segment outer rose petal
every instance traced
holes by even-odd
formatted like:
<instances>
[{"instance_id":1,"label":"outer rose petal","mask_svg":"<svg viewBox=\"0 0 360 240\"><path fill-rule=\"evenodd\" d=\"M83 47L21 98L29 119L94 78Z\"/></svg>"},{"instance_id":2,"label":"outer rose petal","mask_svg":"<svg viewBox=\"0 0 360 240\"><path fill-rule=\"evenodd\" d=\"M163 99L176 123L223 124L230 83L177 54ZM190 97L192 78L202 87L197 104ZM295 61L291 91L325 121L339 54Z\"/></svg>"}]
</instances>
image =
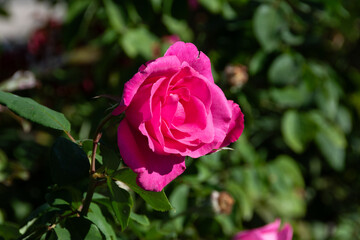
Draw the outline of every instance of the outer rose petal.
<instances>
[{"instance_id":1,"label":"outer rose petal","mask_svg":"<svg viewBox=\"0 0 360 240\"><path fill-rule=\"evenodd\" d=\"M280 220L278 219L271 223L266 225L262 227L250 230L240 232L232 239L234 240L277 240L276 236L277 236L280 226Z\"/></svg>"},{"instance_id":2,"label":"outer rose petal","mask_svg":"<svg viewBox=\"0 0 360 240\"><path fill-rule=\"evenodd\" d=\"M293 231L290 225L289 224L285 224L284 228L279 232L278 239L281 240L291 240L293 235Z\"/></svg>"},{"instance_id":3,"label":"outer rose petal","mask_svg":"<svg viewBox=\"0 0 360 240\"><path fill-rule=\"evenodd\" d=\"M134 172L138 174L137 181L142 188L149 191L160 191L169 183L178 176L184 172L185 168L185 157L174 155L159 155L152 152L149 148L146 137L131 127L126 118L120 122L118 129L118 144L121 156L122 156L124 161Z\"/></svg>"},{"instance_id":4,"label":"outer rose petal","mask_svg":"<svg viewBox=\"0 0 360 240\"><path fill-rule=\"evenodd\" d=\"M161 76L161 74L168 74L172 72L174 73L180 67L180 63L177 57L173 56L165 56L157 59L148 63L145 67L144 65L140 67L140 71L133 76L129 81L125 83L125 85L123 93L122 100L119 106L113 111L113 115L118 115L122 113L130 104L133 98L137 92L139 88L150 75Z\"/></svg>"},{"instance_id":5,"label":"outer rose petal","mask_svg":"<svg viewBox=\"0 0 360 240\"><path fill-rule=\"evenodd\" d=\"M234 142L239 138L243 131L244 127L244 116L240 109L239 105L230 100L228 102L229 105L232 109L232 118L230 123L228 132L223 142L220 146L219 148L225 147L226 146L233 142Z\"/></svg>"},{"instance_id":6,"label":"outer rose petal","mask_svg":"<svg viewBox=\"0 0 360 240\"><path fill-rule=\"evenodd\" d=\"M164 56L168 56L175 55L179 59L181 63L186 62L193 68L198 72L207 78L209 81L214 82L213 79L211 69L211 64L209 58L203 53L198 51L197 47L193 44L191 43L177 42L172 45L169 48L166 52Z\"/></svg>"},{"instance_id":7,"label":"outer rose petal","mask_svg":"<svg viewBox=\"0 0 360 240\"><path fill-rule=\"evenodd\" d=\"M212 102L213 104L211 105L210 112L212 113L214 130L215 135L214 136L214 140L212 143L206 144L194 151L189 154L190 157L195 158L202 156L211 152L215 149L219 149L224 141L229 130L229 126L232 119L232 106L229 105L227 100L224 94L220 88L215 84L208 83L208 86L211 92Z\"/></svg>"},{"instance_id":8,"label":"outer rose petal","mask_svg":"<svg viewBox=\"0 0 360 240\"><path fill-rule=\"evenodd\" d=\"M291 240L292 238L292 229L290 225L285 223L285 227L281 230L280 229L280 220L278 219L274 221L274 222L259 228L254 229L245 231L239 233L234 236L233 240Z\"/></svg>"}]
</instances>

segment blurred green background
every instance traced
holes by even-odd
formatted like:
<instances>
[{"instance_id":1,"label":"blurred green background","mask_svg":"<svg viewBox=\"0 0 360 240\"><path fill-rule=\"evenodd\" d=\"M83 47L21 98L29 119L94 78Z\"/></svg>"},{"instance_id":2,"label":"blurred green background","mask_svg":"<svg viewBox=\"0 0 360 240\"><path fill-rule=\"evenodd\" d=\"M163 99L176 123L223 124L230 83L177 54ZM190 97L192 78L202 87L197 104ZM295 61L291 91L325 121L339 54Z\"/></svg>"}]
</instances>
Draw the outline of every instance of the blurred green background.
<instances>
[{"instance_id":1,"label":"blurred green background","mask_svg":"<svg viewBox=\"0 0 360 240\"><path fill-rule=\"evenodd\" d=\"M140 65L163 54L173 42L180 40L193 43L211 59L214 79L228 97L240 105L245 116L245 130L239 140L231 146L234 151L223 151L196 159L188 159L186 172L170 184L165 190L177 212L163 213L155 212L139 201L137 211L149 216L150 224L146 227L133 222L126 231L116 233L123 239L230 239L237 231L261 226L279 218L292 224L294 231L294 239L360 239L360 118L360 3L356 0L285 0L252 1L248 0L131 0L52 1L2 0L0 4L0 89L31 98L57 111L63 112L72 124L72 135L79 139L91 138L99 121L108 113L114 102L105 98L94 99L94 96L105 95L121 96L124 83L134 75ZM45 195L52 183L48 164L50 147L60 133L29 122L0 106L0 232L10 226L21 227L32 210L45 202ZM25 3L46 6L47 14L34 14L15 25L9 24ZM110 126L103 136L116 147L116 126ZM29 31L21 29L30 21L38 21ZM17 34L12 35L1 31L1 23ZM212 210L215 201L220 202L220 213ZM215 191L222 193L218 199Z\"/></svg>"}]
</instances>

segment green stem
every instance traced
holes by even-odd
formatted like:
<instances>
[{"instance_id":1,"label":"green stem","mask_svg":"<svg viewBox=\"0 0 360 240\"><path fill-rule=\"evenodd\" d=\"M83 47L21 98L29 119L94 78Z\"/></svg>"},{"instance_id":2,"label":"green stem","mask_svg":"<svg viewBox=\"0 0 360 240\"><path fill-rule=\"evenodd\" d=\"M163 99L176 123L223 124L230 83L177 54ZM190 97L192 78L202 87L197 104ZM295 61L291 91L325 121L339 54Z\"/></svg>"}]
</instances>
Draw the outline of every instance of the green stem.
<instances>
[{"instance_id":1,"label":"green stem","mask_svg":"<svg viewBox=\"0 0 360 240\"><path fill-rule=\"evenodd\" d=\"M76 141L69 132L68 132L64 130L65 133L69 138L72 142L76 143Z\"/></svg>"},{"instance_id":2,"label":"green stem","mask_svg":"<svg viewBox=\"0 0 360 240\"><path fill-rule=\"evenodd\" d=\"M93 140L93 147L91 161L90 170L90 174L96 173L95 172L95 163L96 153L99 141L100 141L102 134L102 132L101 131L105 124L113 117L112 113L111 113L108 115L101 121L96 130L94 139Z\"/></svg>"},{"instance_id":3,"label":"green stem","mask_svg":"<svg viewBox=\"0 0 360 240\"><path fill-rule=\"evenodd\" d=\"M95 189L97 185L96 183L96 179L91 175L90 176L90 180L86 196L83 202L82 208L81 209L81 213L79 213L83 216L86 216L88 212L92 199Z\"/></svg>"},{"instance_id":4,"label":"green stem","mask_svg":"<svg viewBox=\"0 0 360 240\"><path fill-rule=\"evenodd\" d=\"M97 147L102 135L101 131L104 126L112 117L112 113L108 115L101 121L96 130L95 135L93 139L93 146L91 159L90 168L89 184L85 199L84 198L83 204L81 207L81 215L86 216L90 206L95 189L96 188L98 184L96 179L97 177L95 173L96 171L95 166L95 162Z\"/></svg>"}]
</instances>

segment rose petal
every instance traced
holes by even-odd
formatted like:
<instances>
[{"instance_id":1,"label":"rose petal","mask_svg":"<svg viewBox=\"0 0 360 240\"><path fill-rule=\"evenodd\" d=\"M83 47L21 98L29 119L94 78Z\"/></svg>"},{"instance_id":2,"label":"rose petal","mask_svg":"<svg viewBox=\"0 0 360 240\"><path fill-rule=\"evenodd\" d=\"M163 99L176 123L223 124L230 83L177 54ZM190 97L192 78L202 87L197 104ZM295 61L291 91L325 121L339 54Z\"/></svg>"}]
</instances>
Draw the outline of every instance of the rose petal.
<instances>
[{"instance_id":1,"label":"rose petal","mask_svg":"<svg viewBox=\"0 0 360 240\"><path fill-rule=\"evenodd\" d=\"M274 231L264 232L256 232L256 234L258 234L261 238L263 240L279 240L278 237L278 232L277 232L278 230Z\"/></svg>"},{"instance_id":2,"label":"rose petal","mask_svg":"<svg viewBox=\"0 0 360 240\"><path fill-rule=\"evenodd\" d=\"M209 84L208 88L209 88L211 92L212 103L210 110L212 117L213 126L214 130L214 134L213 141L210 143L202 146L194 152L189 155L194 158L207 154L216 149L220 148L228 132L231 118L232 111L224 94L218 86L214 84Z\"/></svg>"},{"instance_id":3,"label":"rose petal","mask_svg":"<svg viewBox=\"0 0 360 240\"><path fill-rule=\"evenodd\" d=\"M159 102L158 101L158 105L153 108L153 118L150 120L146 122L140 124L139 128L138 128L142 134L148 138L148 142L150 149L154 152L159 154L163 154L164 152L163 147L164 149L164 137L161 132L161 119L160 115L161 109L161 103Z\"/></svg>"},{"instance_id":4,"label":"rose petal","mask_svg":"<svg viewBox=\"0 0 360 240\"><path fill-rule=\"evenodd\" d=\"M209 83L205 78L193 69L186 63L183 63L181 71L175 75L171 81L172 86L171 91L174 91L180 88L186 87L189 91L190 95L195 96L200 99L203 103L205 107L207 112L209 112L212 103L211 94L210 90L208 86L213 84Z\"/></svg>"},{"instance_id":5,"label":"rose petal","mask_svg":"<svg viewBox=\"0 0 360 240\"><path fill-rule=\"evenodd\" d=\"M211 71L211 64L209 59L203 52L199 52L196 46L191 43L177 42L172 45L169 48L166 52L164 56L173 56L171 55L177 56L177 57L180 61L181 62L186 62L193 68L202 75L205 76L208 81L213 82L213 79Z\"/></svg>"},{"instance_id":6,"label":"rose petal","mask_svg":"<svg viewBox=\"0 0 360 240\"><path fill-rule=\"evenodd\" d=\"M114 110L112 114L117 115L124 111L130 104L140 87L149 76L153 77L157 77L172 76L179 69L180 65L179 59L175 56L165 56L157 59L153 61L147 63L146 67L144 65L140 67L140 71L133 76L129 81L125 83L122 100L119 107Z\"/></svg>"},{"instance_id":7,"label":"rose petal","mask_svg":"<svg viewBox=\"0 0 360 240\"><path fill-rule=\"evenodd\" d=\"M150 149L159 154L164 153L163 149L164 145L164 137L161 132L161 128L162 116L161 117L162 109L162 103L167 94L168 85L170 78L161 78L152 84L151 88L151 92L150 96L143 94L145 98L145 103L149 106L151 113L151 118L147 119L142 123L140 124L139 129L143 135L147 136L149 144ZM137 95L133 98L135 99Z\"/></svg>"},{"instance_id":8,"label":"rose petal","mask_svg":"<svg viewBox=\"0 0 360 240\"><path fill-rule=\"evenodd\" d=\"M179 100L179 95L170 93L170 95L168 96L164 105L162 108L161 113L162 118L169 123L171 123L174 117L175 112L176 112Z\"/></svg>"},{"instance_id":9,"label":"rose petal","mask_svg":"<svg viewBox=\"0 0 360 240\"><path fill-rule=\"evenodd\" d=\"M185 157L173 155L159 155L153 152L149 149L146 137L142 135L135 129L133 129L125 118L120 123L118 130L118 144L121 155L124 161L134 172L138 174L137 181L142 188L149 191L161 191L165 186L182 173L185 169Z\"/></svg>"},{"instance_id":10,"label":"rose petal","mask_svg":"<svg viewBox=\"0 0 360 240\"><path fill-rule=\"evenodd\" d=\"M190 101L180 101L185 113L185 118L180 125L177 119L179 118L174 118L174 120L172 123L176 128L177 129L184 132L195 132L203 129L206 127L207 119L207 115L205 107L202 101L200 101L197 97L191 96L189 100Z\"/></svg>"},{"instance_id":11,"label":"rose petal","mask_svg":"<svg viewBox=\"0 0 360 240\"><path fill-rule=\"evenodd\" d=\"M280 226L280 220L278 219L274 221L274 222L259 228L243 231L239 233L234 236L233 240L277 240L277 236Z\"/></svg>"},{"instance_id":12,"label":"rose petal","mask_svg":"<svg viewBox=\"0 0 360 240\"><path fill-rule=\"evenodd\" d=\"M121 101L119 105L120 106L118 106L113 110L112 115L116 115L115 116L119 115L125 111L127 107L128 106L125 106L123 101Z\"/></svg>"},{"instance_id":13,"label":"rose petal","mask_svg":"<svg viewBox=\"0 0 360 240\"><path fill-rule=\"evenodd\" d=\"M133 98L130 105L129 106L125 111L126 117L132 125L132 126L137 127L142 123L149 120L153 117L152 111L149 99L150 99L151 93L151 85L145 85L140 88L141 94L136 94Z\"/></svg>"},{"instance_id":14,"label":"rose petal","mask_svg":"<svg viewBox=\"0 0 360 240\"><path fill-rule=\"evenodd\" d=\"M234 142L239 138L243 131L244 127L244 116L240 109L239 105L230 100L229 99L228 103L231 109L232 107L232 117L226 137L223 142L220 146L219 148L225 147L226 146L233 142Z\"/></svg>"},{"instance_id":15,"label":"rose petal","mask_svg":"<svg viewBox=\"0 0 360 240\"><path fill-rule=\"evenodd\" d=\"M279 232L278 236L278 240L291 240L293 236L293 232L292 228L289 224L285 224L284 228Z\"/></svg>"},{"instance_id":16,"label":"rose petal","mask_svg":"<svg viewBox=\"0 0 360 240\"><path fill-rule=\"evenodd\" d=\"M163 132L165 136L167 136L165 143L164 151L168 153L179 154L183 156L189 156L195 158L202 156L208 153L213 150L212 145L214 138L214 127L212 121L212 116L210 112L206 120L206 128L199 131L195 131L190 134L186 132L182 132L175 128L167 129L163 127Z\"/></svg>"},{"instance_id":17,"label":"rose petal","mask_svg":"<svg viewBox=\"0 0 360 240\"><path fill-rule=\"evenodd\" d=\"M256 229L257 231L266 232L271 232L276 231L276 232L278 231L280 227L281 221L280 219L276 219L275 221L262 227Z\"/></svg>"},{"instance_id":18,"label":"rose petal","mask_svg":"<svg viewBox=\"0 0 360 240\"><path fill-rule=\"evenodd\" d=\"M189 101L190 99L190 92L188 88L186 87L179 87L181 88L173 89L170 91L170 94L175 94L179 96L179 99L181 99L185 101Z\"/></svg>"}]
</instances>

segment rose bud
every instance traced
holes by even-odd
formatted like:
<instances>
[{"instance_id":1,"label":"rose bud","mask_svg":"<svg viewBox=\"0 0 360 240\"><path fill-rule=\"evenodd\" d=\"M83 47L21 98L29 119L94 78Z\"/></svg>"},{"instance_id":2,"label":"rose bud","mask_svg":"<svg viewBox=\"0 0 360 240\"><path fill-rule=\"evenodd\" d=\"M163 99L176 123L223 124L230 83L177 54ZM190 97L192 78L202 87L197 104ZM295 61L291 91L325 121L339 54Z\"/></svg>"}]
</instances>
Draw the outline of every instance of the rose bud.
<instances>
[{"instance_id":1,"label":"rose bud","mask_svg":"<svg viewBox=\"0 0 360 240\"><path fill-rule=\"evenodd\" d=\"M240 88L248 81L248 76L247 67L243 65L239 64L239 65L227 65L224 71L228 84L233 87Z\"/></svg>"},{"instance_id":2,"label":"rose bud","mask_svg":"<svg viewBox=\"0 0 360 240\"><path fill-rule=\"evenodd\" d=\"M222 191L223 192L213 191L211 195L211 204L213 209L215 213L220 214L225 214L229 215L232 212L233 206L235 202L233 198L229 193Z\"/></svg>"},{"instance_id":3,"label":"rose bud","mask_svg":"<svg viewBox=\"0 0 360 240\"><path fill-rule=\"evenodd\" d=\"M287 222L281 230L280 227L280 220L278 219L274 221L274 222L269 224L262 227L251 230L243 231L239 233L234 236L233 240L255 240L253 239L260 240L291 240L293 235L293 231L291 226L290 226Z\"/></svg>"}]
</instances>

